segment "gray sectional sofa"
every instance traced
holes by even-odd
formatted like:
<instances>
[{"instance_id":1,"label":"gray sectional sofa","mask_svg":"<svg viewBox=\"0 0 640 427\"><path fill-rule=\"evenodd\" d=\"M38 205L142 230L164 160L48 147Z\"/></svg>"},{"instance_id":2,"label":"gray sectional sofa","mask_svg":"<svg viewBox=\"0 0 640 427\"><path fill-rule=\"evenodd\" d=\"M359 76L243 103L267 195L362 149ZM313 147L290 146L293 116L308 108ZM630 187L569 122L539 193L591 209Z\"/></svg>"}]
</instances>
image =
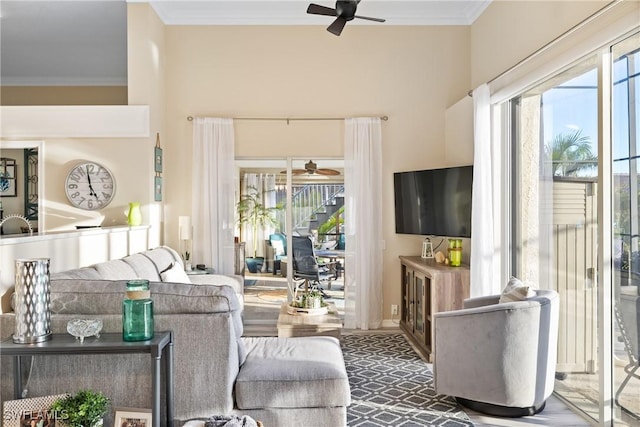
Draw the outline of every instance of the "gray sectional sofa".
<instances>
[{"instance_id":1,"label":"gray sectional sofa","mask_svg":"<svg viewBox=\"0 0 640 427\"><path fill-rule=\"evenodd\" d=\"M77 318L100 318L104 325L103 332L122 332L122 302L127 280L139 277L149 279L154 305L155 330L173 330L174 336L175 425L180 425L190 420L224 414L248 415L263 422L264 426L346 426L346 408L350 403L350 390L340 344L334 337L291 338L261 337L243 337L242 308L238 295L242 290L242 282L233 277L211 275L190 277L213 284L175 283L161 280L169 267L183 264L173 249L162 247L114 261L51 275L52 330L56 333L65 333L67 321ZM23 384L28 380L29 397L71 392L86 388L101 390L112 399L111 414L105 418L105 426L111 426L115 407L151 408L151 379L148 355L131 354L127 355L57 356L35 357L32 364L26 362ZM13 398L12 382L3 380L12 377L10 358L0 356L2 382L0 398L4 401ZM0 318L0 338L9 339L14 329L14 315L4 313Z\"/></svg>"}]
</instances>

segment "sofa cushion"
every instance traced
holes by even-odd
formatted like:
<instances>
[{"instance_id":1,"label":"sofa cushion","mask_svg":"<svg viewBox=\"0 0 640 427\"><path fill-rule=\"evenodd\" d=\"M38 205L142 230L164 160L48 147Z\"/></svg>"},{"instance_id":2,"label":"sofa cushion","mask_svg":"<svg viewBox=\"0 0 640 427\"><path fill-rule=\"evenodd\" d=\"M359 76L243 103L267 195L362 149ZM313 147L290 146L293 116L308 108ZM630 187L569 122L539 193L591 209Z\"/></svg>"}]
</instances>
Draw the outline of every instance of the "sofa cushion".
<instances>
[{"instance_id":1,"label":"sofa cushion","mask_svg":"<svg viewBox=\"0 0 640 427\"><path fill-rule=\"evenodd\" d=\"M98 280L102 279L100 275L96 269L92 266L90 267L84 267L55 273L51 273L51 280L64 279L75 279L94 280Z\"/></svg>"},{"instance_id":2,"label":"sofa cushion","mask_svg":"<svg viewBox=\"0 0 640 427\"><path fill-rule=\"evenodd\" d=\"M531 284L523 282L515 277L511 277L508 283L502 292L498 303L507 303L511 302L522 301L536 296L535 290Z\"/></svg>"},{"instance_id":3,"label":"sofa cushion","mask_svg":"<svg viewBox=\"0 0 640 427\"><path fill-rule=\"evenodd\" d=\"M165 246L163 246L140 253L152 261L155 265L159 274L164 271L171 267L172 265L177 264L184 268L182 260L180 256L176 251L169 247Z\"/></svg>"},{"instance_id":4,"label":"sofa cushion","mask_svg":"<svg viewBox=\"0 0 640 427\"><path fill-rule=\"evenodd\" d=\"M163 282L186 283L191 283L190 279L182 267L181 265L175 264L171 266L171 267L160 274L161 279Z\"/></svg>"},{"instance_id":5,"label":"sofa cushion","mask_svg":"<svg viewBox=\"0 0 640 427\"><path fill-rule=\"evenodd\" d=\"M287 338L265 337L243 337L247 353L247 357L239 372L235 386L236 401L238 409L289 408L298 408L303 401L305 407L329 407L348 406L350 402L350 390L347 374L339 341L332 337L309 337Z\"/></svg>"},{"instance_id":6,"label":"sofa cushion","mask_svg":"<svg viewBox=\"0 0 640 427\"><path fill-rule=\"evenodd\" d=\"M84 280L63 279L59 280L51 280L51 309L53 314L80 314L85 315L122 314L122 302L125 296L126 280L117 281L99 280ZM240 311L240 305L233 289L227 286L198 286L183 284L156 282L150 282L150 288L153 301L155 314L195 314Z\"/></svg>"},{"instance_id":7,"label":"sofa cushion","mask_svg":"<svg viewBox=\"0 0 640 427\"><path fill-rule=\"evenodd\" d=\"M160 272L152 260L143 253L137 253L121 259L126 263L134 270L136 274L135 278L145 279L151 281L160 281Z\"/></svg>"},{"instance_id":8,"label":"sofa cushion","mask_svg":"<svg viewBox=\"0 0 640 427\"><path fill-rule=\"evenodd\" d=\"M108 280L128 280L138 278L134 269L127 263L121 259L118 259L102 263L96 264L93 267L98 273L101 279Z\"/></svg>"}]
</instances>

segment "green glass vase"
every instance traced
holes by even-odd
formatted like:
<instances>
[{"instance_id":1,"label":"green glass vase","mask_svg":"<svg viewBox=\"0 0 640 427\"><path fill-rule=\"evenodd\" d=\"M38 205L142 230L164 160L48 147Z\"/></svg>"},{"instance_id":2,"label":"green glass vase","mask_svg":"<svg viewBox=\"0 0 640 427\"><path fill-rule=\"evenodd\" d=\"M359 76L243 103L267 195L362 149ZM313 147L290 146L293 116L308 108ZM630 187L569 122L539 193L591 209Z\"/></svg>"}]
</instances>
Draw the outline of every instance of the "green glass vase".
<instances>
[{"instance_id":1,"label":"green glass vase","mask_svg":"<svg viewBox=\"0 0 640 427\"><path fill-rule=\"evenodd\" d=\"M149 284L148 280L139 279L128 281L127 284L126 295L123 301L123 337L124 341L144 341L153 338L154 334L153 306L153 302L150 297Z\"/></svg>"},{"instance_id":2,"label":"green glass vase","mask_svg":"<svg viewBox=\"0 0 640 427\"><path fill-rule=\"evenodd\" d=\"M142 224L142 216L140 208L140 202L129 202L129 209L127 217L127 222L129 226L138 226Z\"/></svg>"}]
</instances>

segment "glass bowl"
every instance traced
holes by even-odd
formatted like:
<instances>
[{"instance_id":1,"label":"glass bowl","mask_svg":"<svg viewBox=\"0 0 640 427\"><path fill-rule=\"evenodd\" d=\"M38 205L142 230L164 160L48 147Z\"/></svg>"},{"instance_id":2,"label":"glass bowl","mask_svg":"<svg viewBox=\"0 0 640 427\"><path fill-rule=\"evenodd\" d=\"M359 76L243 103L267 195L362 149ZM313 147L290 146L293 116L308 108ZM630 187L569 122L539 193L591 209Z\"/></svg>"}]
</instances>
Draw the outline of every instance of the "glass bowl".
<instances>
[{"instance_id":1,"label":"glass bowl","mask_svg":"<svg viewBox=\"0 0 640 427\"><path fill-rule=\"evenodd\" d=\"M67 331L73 336L80 340L81 343L83 343L85 337L94 336L99 337L100 332L103 326L103 322L98 319L75 319L69 321L67 325Z\"/></svg>"}]
</instances>

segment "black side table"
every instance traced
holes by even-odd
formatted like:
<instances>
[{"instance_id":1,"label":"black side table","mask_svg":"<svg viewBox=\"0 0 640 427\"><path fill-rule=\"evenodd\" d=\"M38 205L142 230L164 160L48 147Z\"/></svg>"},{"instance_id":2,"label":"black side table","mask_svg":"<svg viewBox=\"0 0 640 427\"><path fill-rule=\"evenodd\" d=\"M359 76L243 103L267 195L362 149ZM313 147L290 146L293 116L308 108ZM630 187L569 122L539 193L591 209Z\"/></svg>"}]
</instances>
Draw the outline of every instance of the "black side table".
<instances>
[{"instance_id":1,"label":"black side table","mask_svg":"<svg viewBox=\"0 0 640 427\"><path fill-rule=\"evenodd\" d=\"M91 337L86 338L83 343L68 334L53 334L50 340L34 344L16 344L10 339L0 342L0 351L3 355L14 356L14 398L20 399L22 395L21 360L22 356L47 355L113 354L140 353L150 353L152 360L152 387L153 399L152 422L153 427L159 427L161 403L160 394L160 382L161 360L164 354L166 358L165 372L166 376L166 411L167 423L169 427L173 426L173 334L170 330L166 332L155 332L154 337L149 341L129 342L123 341L122 334L118 333L102 333L99 338Z\"/></svg>"}]
</instances>

